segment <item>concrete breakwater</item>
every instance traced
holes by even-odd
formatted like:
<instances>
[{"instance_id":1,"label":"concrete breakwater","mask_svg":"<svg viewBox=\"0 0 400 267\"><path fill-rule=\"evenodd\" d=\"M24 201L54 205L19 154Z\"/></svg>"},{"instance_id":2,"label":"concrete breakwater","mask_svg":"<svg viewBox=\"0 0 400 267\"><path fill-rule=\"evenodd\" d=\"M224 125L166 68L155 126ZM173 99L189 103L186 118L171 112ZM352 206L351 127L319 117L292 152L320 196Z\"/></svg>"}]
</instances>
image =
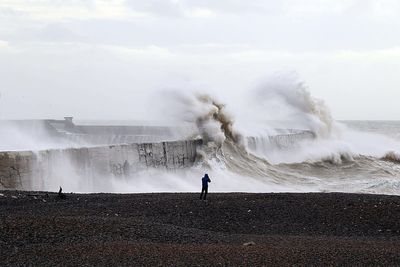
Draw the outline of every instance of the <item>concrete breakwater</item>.
<instances>
[{"instance_id":1,"label":"concrete breakwater","mask_svg":"<svg viewBox=\"0 0 400 267\"><path fill-rule=\"evenodd\" d=\"M34 152L30 151L16 152L0 152L0 189L46 190L57 189L58 185L77 183L76 188L83 184L104 183L110 176L115 177L125 177L149 168L158 168L169 170L173 170L191 167L194 163L196 159L196 148L201 145L202 140L188 140L183 141L106 146L83 148L55 149ZM81 179L70 179L74 176Z\"/></svg>"},{"instance_id":2,"label":"concrete breakwater","mask_svg":"<svg viewBox=\"0 0 400 267\"><path fill-rule=\"evenodd\" d=\"M44 190L55 191L60 186L64 186L70 190L83 192L88 191L107 191L107 186L112 186L113 182L123 181L127 179L136 179L140 172L148 169L171 170L178 170L192 167L196 160L197 154L197 148L203 144L202 140L184 140L180 141L169 141L154 143L143 143L123 144L61 149L51 149L35 151L8 151L0 152L0 189L37 190ZM275 149L287 149L301 141L316 138L312 132L296 130L286 130L286 132L264 137L247 137L247 141L249 150L258 154Z\"/></svg>"},{"instance_id":3,"label":"concrete breakwater","mask_svg":"<svg viewBox=\"0 0 400 267\"><path fill-rule=\"evenodd\" d=\"M316 138L316 134L311 131L305 130L286 130L286 133L279 133L272 135L261 136L255 137L247 137L247 144L248 148L252 151L267 151L275 149L286 149L291 148L295 146L301 142L307 140L312 140Z\"/></svg>"}]
</instances>

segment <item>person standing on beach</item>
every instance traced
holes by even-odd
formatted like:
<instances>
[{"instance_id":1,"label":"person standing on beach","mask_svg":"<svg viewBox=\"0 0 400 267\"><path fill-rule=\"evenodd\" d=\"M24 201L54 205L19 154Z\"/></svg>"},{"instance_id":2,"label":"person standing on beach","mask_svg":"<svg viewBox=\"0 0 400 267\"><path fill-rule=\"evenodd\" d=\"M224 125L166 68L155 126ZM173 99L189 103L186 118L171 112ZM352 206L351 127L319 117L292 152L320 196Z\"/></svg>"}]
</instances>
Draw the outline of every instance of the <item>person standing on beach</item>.
<instances>
[{"instance_id":1,"label":"person standing on beach","mask_svg":"<svg viewBox=\"0 0 400 267\"><path fill-rule=\"evenodd\" d=\"M208 191L208 183L211 183L211 181L208 175L209 174L205 174L203 178L202 179L202 189L200 197L200 199L206 200L206 198Z\"/></svg>"}]
</instances>

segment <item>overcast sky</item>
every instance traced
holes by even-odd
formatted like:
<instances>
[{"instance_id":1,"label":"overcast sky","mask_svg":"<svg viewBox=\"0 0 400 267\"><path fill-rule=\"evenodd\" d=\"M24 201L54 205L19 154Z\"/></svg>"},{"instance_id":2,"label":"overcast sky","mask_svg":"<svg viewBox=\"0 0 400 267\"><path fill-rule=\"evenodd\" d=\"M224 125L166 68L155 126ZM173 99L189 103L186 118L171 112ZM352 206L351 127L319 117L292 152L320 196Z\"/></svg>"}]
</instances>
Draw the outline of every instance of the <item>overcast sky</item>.
<instances>
[{"instance_id":1,"label":"overcast sky","mask_svg":"<svg viewBox=\"0 0 400 267\"><path fill-rule=\"evenodd\" d=\"M278 71L296 72L301 80L305 82L313 96L324 99L336 119L400 119L400 0L284 0L276 1L252 0L78 0L0 0L0 119L45 118L58 118L69 115L81 119L143 119L153 106L148 97L154 97L153 92L166 88L195 88L213 91L228 102L243 92L259 85L265 78Z\"/></svg>"}]
</instances>

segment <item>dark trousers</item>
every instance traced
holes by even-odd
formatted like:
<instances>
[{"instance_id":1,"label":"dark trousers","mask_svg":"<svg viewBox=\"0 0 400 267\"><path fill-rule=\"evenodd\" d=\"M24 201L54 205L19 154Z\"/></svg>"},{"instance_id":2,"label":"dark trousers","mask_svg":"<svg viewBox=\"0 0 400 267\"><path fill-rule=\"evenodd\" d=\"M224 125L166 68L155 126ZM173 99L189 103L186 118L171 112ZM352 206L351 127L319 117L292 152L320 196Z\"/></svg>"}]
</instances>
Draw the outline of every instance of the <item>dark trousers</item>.
<instances>
[{"instance_id":1,"label":"dark trousers","mask_svg":"<svg viewBox=\"0 0 400 267\"><path fill-rule=\"evenodd\" d=\"M208 191L208 187L202 187L201 196L200 194L200 199L202 199L206 200L206 198ZM203 195L204 192L204 197Z\"/></svg>"}]
</instances>

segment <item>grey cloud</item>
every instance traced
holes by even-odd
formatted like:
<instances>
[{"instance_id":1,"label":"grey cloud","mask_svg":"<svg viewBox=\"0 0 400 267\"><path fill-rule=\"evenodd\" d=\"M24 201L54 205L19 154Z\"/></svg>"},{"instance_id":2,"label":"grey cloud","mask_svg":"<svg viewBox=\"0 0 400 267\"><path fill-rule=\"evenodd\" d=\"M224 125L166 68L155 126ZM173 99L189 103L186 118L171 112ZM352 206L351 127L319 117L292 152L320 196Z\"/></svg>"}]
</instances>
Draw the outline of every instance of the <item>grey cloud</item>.
<instances>
[{"instance_id":1,"label":"grey cloud","mask_svg":"<svg viewBox=\"0 0 400 267\"><path fill-rule=\"evenodd\" d=\"M176 17L182 16L183 14L182 6L177 1L176 3L169 0L148 0L144 1L140 0L126 0L125 2L126 6L136 11L141 12L153 14L161 16L165 16Z\"/></svg>"},{"instance_id":2,"label":"grey cloud","mask_svg":"<svg viewBox=\"0 0 400 267\"><path fill-rule=\"evenodd\" d=\"M27 1L26 6L37 4L32 12L48 5L59 8L61 16L65 13L68 19L46 18L26 16L16 9L0 7L0 40L7 44L6 48L0 49L0 90L3 94L0 104L0 115L4 117L24 117L34 114L38 118L50 113L59 116L72 112L81 117L105 116L109 114L117 118L123 113L120 103L129 106L131 100L150 88L157 87L158 83L169 84L175 77L209 83L224 90L246 86L261 75L283 68L296 69L312 87L329 102L344 118L345 110L341 111L344 99L336 95L348 93L349 88L354 89L353 98L365 88L374 91L378 81L386 80L383 90L392 98L396 98L399 84L398 74L399 66L391 56L369 56L368 51L399 47L400 17L373 17L373 2L354 1L354 5L347 5L334 11L325 7L338 0L314 1L301 1L307 10L296 15L296 8L302 8L298 1L290 0L274 1L204 0L158 1L154 0L126 1L122 11L117 7L115 16L102 6L95 17L86 17L80 13L70 16L76 6L88 16L87 8L96 10L100 2L94 1L49 1ZM197 8L206 8L216 15L200 19L190 16L190 11ZM327 55L349 50L359 52L357 57L327 59ZM100 104L89 109L78 101L88 102L97 97ZM140 110L129 107L129 112L140 114ZM134 16L135 12L150 14L150 16ZM110 104L110 109L103 110L108 100ZM366 107L358 114L368 114ZM356 74L347 74L353 70L357 70ZM60 101L59 95L66 101ZM19 110L19 106L27 107Z\"/></svg>"},{"instance_id":3,"label":"grey cloud","mask_svg":"<svg viewBox=\"0 0 400 267\"><path fill-rule=\"evenodd\" d=\"M220 1L204 0L195 1L193 0L182 0L178 1L164 0L149 0L145 1L137 0L126 0L124 4L136 11L144 12L161 16L183 17L187 11L195 10L197 8L203 8L214 12L218 15L229 14L234 14L241 15L249 13L262 15L278 13L281 13L282 9L282 5L276 1L267 2L260 0L247 1L237 0L218 0Z\"/></svg>"},{"instance_id":4,"label":"grey cloud","mask_svg":"<svg viewBox=\"0 0 400 267\"><path fill-rule=\"evenodd\" d=\"M7 18L21 16L25 13L16 10L12 8L6 7L1 7L0 5L0 18Z\"/></svg>"},{"instance_id":5,"label":"grey cloud","mask_svg":"<svg viewBox=\"0 0 400 267\"><path fill-rule=\"evenodd\" d=\"M82 40L82 37L78 35L61 24L53 23L45 26L41 29L39 30L37 35L36 36L37 40L40 41L55 41L68 42Z\"/></svg>"},{"instance_id":6,"label":"grey cloud","mask_svg":"<svg viewBox=\"0 0 400 267\"><path fill-rule=\"evenodd\" d=\"M267 15L275 13L282 13L282 4L278 1L271 1L255 0L251 1L231 0L223 0L219 1L207 0L202 0L198 1L194 0L183 0L182 3L186 6L193 7L197 7L208 8L216 11L219 13L230 13L242 15L242 14L251 13L263 15Z\"/></svg>"}]
</instances>

